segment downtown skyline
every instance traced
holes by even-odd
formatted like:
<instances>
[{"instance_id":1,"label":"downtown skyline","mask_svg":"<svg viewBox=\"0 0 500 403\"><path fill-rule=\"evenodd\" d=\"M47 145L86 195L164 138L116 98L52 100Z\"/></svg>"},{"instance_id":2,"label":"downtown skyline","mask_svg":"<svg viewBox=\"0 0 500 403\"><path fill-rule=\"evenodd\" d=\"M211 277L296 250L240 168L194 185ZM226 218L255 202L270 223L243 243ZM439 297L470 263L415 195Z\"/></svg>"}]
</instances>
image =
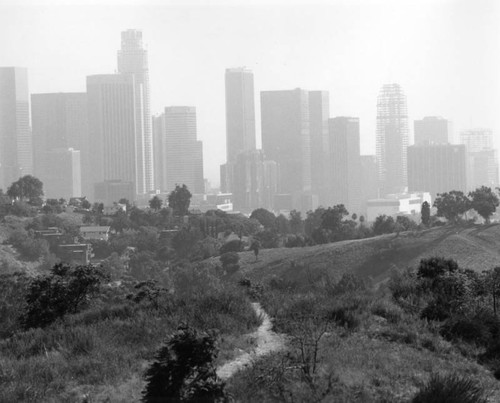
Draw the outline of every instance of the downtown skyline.
<instances>
[{"instance_id":1,"label":"downtown skyline","mask_svg":"<svg viewBox=\"0 0 500 403\"><path fill-rule=\"evenodd\" d=\"M412 121L427 116L440 115L453 122L454 134L476 127L489 127L495 134L494 144L498 147L500 96L500 70L498 29L493 22L500 9L494 2L480 2L473 8L462 2L437 1L435 5L428 2L399 8L391 1L382 1L379 10L370 2L359 1L351 7L342 2L310 7L295 5L283 7L241 5L236 7L218 6L120 6L114 7L0 6L1 15L0 66L14 65L29 68L30 93L84 91L86 75L116 72L116 51L120 44L119 32L130 28L141 29L149 54L152 114L157 114L170 105L196 105L198 117L198 135L204 146L206 177L214 184L219 183L219 165L225 162L225 124L224 73L226 68L245 66L254 71L255 85L257 147L260 143L261 126L259 98L260 91L300 89L330 91L330 116L355 116L360 118L361 154L375 154L376 96L382 84L396 81L404 88L408 101L411 145L413 136ZM92 30L78 30L91 13L95 16ZM453 42L461 38L460 46ZM29 32L38 32L36 38ZM57 16L60 21L52 25Z\"/></svg>"}]
</instances>

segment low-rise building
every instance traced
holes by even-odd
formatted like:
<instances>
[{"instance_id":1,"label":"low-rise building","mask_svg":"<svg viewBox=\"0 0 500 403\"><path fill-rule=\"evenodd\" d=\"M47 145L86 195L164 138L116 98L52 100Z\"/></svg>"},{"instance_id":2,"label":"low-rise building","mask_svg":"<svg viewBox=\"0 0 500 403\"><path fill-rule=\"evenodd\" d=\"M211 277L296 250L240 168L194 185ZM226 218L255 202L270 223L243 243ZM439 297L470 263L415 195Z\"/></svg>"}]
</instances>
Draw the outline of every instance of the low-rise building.
<instances>
[{"instance_id":1,"label":"low-rise building","mask_svg":"<svg viewBox=\"0 0 500 403\"><path fill-rule=\"evenodd\" d=\"M109 238L110 226L86 226L84 227L80 227L80 233L82 237L86 240L101 240L108 241Z\"/></svg>"},{"instance_id":2,"label":"low-rise building","mask_svg":"<svg viewBox=\"0 0 500 403\"><path fill-rule=\"evenodd\" d=\"M395 217L399 215L420 215L422 203L426 201L431 205L431 196L429 192L416 192L412 193L406 193L390 194L382 198L368 200L367 205L367 221L372 222L380 215L385 215Z\"/></svg>"}]
</instances>

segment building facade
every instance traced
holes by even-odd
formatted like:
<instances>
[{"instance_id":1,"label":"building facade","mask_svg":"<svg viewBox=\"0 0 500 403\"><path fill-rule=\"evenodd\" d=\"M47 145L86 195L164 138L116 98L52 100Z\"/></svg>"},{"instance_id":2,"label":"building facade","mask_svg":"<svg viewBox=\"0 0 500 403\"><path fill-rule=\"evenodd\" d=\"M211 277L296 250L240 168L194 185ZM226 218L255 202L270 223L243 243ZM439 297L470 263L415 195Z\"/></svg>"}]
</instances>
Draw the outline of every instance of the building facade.
<instances>
[{"instance_id":1,"label":"building facade","mask_svg":"<svg viewBox=\"0 0 500 403\"><path fill-rule=\"evenodd\" d=\"M407 101L404 92L399 84L385 84L378 95L377 105L376 146L376 151L379 174L379 180L384 193L393 193L403 191L407 185L407 148L409 143L408 120Z\"/></svg>"},{"instance_id":2,"label":"building facade","mask_svg":"<svg viewBox=\"0 0 500 403\"><path fill-rule=\"evenodd\" d=\"M344 204L348 211L359 215L362 208L360 176L361 175L360 156L360 139L359 118L347 117L337 117L329 120L329 132L330 154L332 158L331 185L332 205Z\"/></svg>"},{"instance_id":3,"label":"building facade","mask_svg":"<svg viewBox=\"0 0 500 403\"><path fill-rule=\"evenodd\" d=\"M119 180L134 183L136 194L142 194L143 188L139 185L144 182L139 167L142 163L137 155L140 147L136 142L136 115L136 101L134 79L134 75L116 74L104 75L87 76L87 83L89 128L89 141L92 147L90 159L91 168L91 184L95 184L110 180ZM88 197L93 200L93 194Z\"/></svg>"},{"instance_id":4,"label":"building facade","mask_svg":"<svg viewBox=\"0 0 500 403\"><path fill-rule=\"evenodd\" d=\"M309 95L308 91L300 89L280 91L261 91L262 148L267 158L277 162L279 169L279 193L291 195L293 208L304 211L310 210L310 206L304 205L303 200L307 200L302 196L311 194L311 145L309 119Z\"/></svg>"},{"instance_id":5,"label":"building facade","mask_svg":"<svg viewBox=\"0 0 500 403\"><path fill-rule=\"evenodd\" d=\"M156 135L158 145L160 148L158 155L161 161L158 161L158 167L162 169L159 177L161 190L168 193L175 189L175 186L185 184L192 193L204 193L203 160L203 151L202 142L197 139L197 129L196 108L189 106L172 106L165 108L164 114L157 118L160 121L155 120L155 128L160 130L160 134Z\"/></svg>"},{"instance_id":6,"label":"building facade","mask_svg":"<svg viewBox=\"0 0 500 403\"><path fill-rule=\"evenodd\" d=\"M130 29L121 33L121 48L118 52L118 72L124 74L130 74L134 75L135 85L136 124L137 174L138 181L136 185L139 193L143 194L155 189L154 180L153 144L150 96L149 69L148 64L148 51L143 47L142 31L138 30Z\"/></svg>"},{"instance_id":7,"label":"building facade","mask_svg":"<svg viewBox=\"0 0 500 403\"><path fill-rule=\"evenodd\" d=\"M328 124L329 114L329 93L326 91L309 91L309 115L310 137L311 159L311 192L317 195L320 204L325 205L330 205L333 197L331 190L328 185L332 179L331 175L332 171L331 164L332 159L331 150L329 146L329 128Z\"/></svg>"},{"instance_id":8,"label":"building facade","mask_svg":"<svg viewBox=\"0 0 500 403\"><path fill-rule=\"evenodd\" d=\"M74 159L80 161L81 167L71 169L73 175L76 171L81 172L81 178L76 180L74 190L79 189L78 196L92 193L92 184L89 180L92 168L90 161L91 150L88 135L87 93L49 93L47 94L32 94L31 99L33 143L34 174L45 183L48 177L55 180L59 174L61 177L66 174L63 170L50 168L54 166L50 160L52 151L59 150L55 155L60 155L60 150L73 149L74 152L79 151L79 156Z\"/></svg>"},{"instance_id":9,"label":"building facade","mask_svg":"<svg viewBox=\"0 0 500 403\"><path fill-rule=\"evenodd\" d=\"M47 198L52 198L56 199L63 198L67 200L73 197L82 197L81 168L80 151L72 148L55 148L46 152L44 169L43 174L40 178L44 185L44 193Z\"/></svg>"},{"instance_id":10,"label":"building facade","mask_svg":"<svg viewBox=\"0 0 500 403\"><path fill-rule=\"evenodd\" d=\"M226 162L233 162L240 152L251 151L256 150L255 112L254 89L254 78L253 73L250 69L244 68L227 68L225 74L225 97L226 119Z\"/></svg>"},{"instance_id":11,"label":"building facade","mask_svg":"<svg viewBox=\"0 0 500 403\"><path fill-rule=\"evenodd\" d=\"M432 117L424 117L423 119L414 121L414 145L427 144L447 144L452 141L451 124L449 121L441 117L430 116Z\"/></svg>"},{"instance_id":12,"label":"building facade","mask_svg":"<svg viewBox=\"0 0 500 403\"><path fill-rule=\"evenodd\" d=\"M29 174L33 174L33 158L32 135L30 127L30 109L29 100L28 77L27 69L19 67L0 67L0 188L6 191L11 183L19 179L19 177Z\"/></svg>"},{"instance_id":13,"label":"building facade","mask_svg":"<svg viewBox=\"0 0 500 403\"><path fill-rule=\"evenodd\" d=\"M410 192L417 191L422 191L429 192L434 200L438 193L448 192L452 190L463 191L467 191L467 177L466 173L467 165L466 150L464 145L436 144L421 144L408 147L408 186Z\"/></svg>"}]
</instances>

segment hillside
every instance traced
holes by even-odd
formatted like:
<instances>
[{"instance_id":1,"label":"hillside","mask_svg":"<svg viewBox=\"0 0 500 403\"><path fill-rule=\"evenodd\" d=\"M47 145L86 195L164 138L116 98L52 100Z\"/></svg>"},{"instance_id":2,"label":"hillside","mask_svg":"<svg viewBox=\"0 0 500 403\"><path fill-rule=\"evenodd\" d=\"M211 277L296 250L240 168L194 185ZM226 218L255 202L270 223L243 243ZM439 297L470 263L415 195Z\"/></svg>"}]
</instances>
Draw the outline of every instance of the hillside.
<instances>
[{"instance_id":1,"label":"hillside","mask_svg":"<svg viewBox=\"0 0 500 403\"><path fill-rule=\"evenodd\" d=\"M241 273L251 278L265 279L272 276L283 277L290 281L303 281L327 274L333 279L338 279L345 271L352 271L364 278L371 278L376 282L386 280L392 267L403 268L416 266L421 259L432 256L441 256L455 259L460 266L478 271L486 270L500 265L500 224L487 225L451 226L435 228L419 232L404 232L399 235L391 234L366 239L345 241L330 244L299 248L282 248L261 250L257 262L252 252L240 252ZM212 265L219 264L218 258L213 258L206 261Z\"/></svg>"}]
</instances>

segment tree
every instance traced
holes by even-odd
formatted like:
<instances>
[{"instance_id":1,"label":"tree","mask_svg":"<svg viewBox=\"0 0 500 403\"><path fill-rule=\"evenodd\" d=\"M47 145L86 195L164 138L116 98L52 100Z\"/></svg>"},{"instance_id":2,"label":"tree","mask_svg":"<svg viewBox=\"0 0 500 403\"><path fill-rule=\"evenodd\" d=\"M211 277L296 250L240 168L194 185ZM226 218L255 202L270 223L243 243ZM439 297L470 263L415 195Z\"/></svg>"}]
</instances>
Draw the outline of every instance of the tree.
<instances>
[{"instance_id":1,"label":"tree","mask_svg":"<svg viewBox=\"0 0 500 403\"><path fill-rule=\"evenodd\" d=\"M387 234L390 233L394 232L395 226L395 222L393 218L393 217L385 215L379 215L376 219L373 225L373 231L375 235Z\"/></svg>"},{"instance_id":2,"label":"tree","mask_svg":"<svg viewBox=\"0 0 500 403\"><path fill-rule=\"evenodd\" d=\"M142 402L146 403L173 402L227 402L224 389L225 385L217 376L214 363L217 353L214 337L186 326L179 329L158 352L156 360L148 369L145 375L147 385L142 394Z\"/></svg>"},{"instance_id":3,"label":"tree","mask_svg":"<svg viewBox=\"0 0 500 403\"><path fill-rule=\"evenodd\" d=\"M349 215L347 210L343 204L340 204L333 207L330 207L326 210L325 210L321 216L321 228L323 229L332 231L334 233L339 232L342 226L342 222L344 218Z\"/></svg>"},{"instance_id":4,"label":"tree","mask_svg":"<svg viewBox=\"0 0 500 403\"><path fill-rule=\"evenodd\" d=\"M192 195L191 193L185 184L181 185L183 186L176 185L175 189L169 194L168 199L168 205L173 209L174 215L178 216L182 216L187 215Z\"/></svg>"},{"instance_id":5,"label":"tree","mask_svg":"<svg viewBox=\"0 0 500 403\"><path fill-rule=\"evenodd\" d=\"M436 199L434 205L437 209L437 217L444 217L448 220L455 222L457 221L458 217L466 213L471 207L470 201L466 195L461 191L457 191L453 190L453 191L438 194Z\"/></svg>"},{"instance_id":6,"label":"tree","mask_svg":"<svg viewBox=\"0 0 500 403\"><path fill-rule=\"evenodd\" d=\"M491 188L484 186L468 193L471 199L471 207L478 212L477 213L483 217L486 223L489 223L490 216L495 212L499 204L499 200L496 194L492 190Z\"/></svg>"},{"instance_id":7,"label":"tree","mask_svg":"<svg viewBox=\"0 0 500 403\"><path fill-rule=\"evenodd\" d=\"M255 219L266 229L274 229L276 226L276 216L271 212L263 208L258 208L251 213L250 217L251 219Z\"/></svg>"},{"instance_id":8,"label":"tree","mask_svg":"<svg viewBox=\"0 0 500 403\"><path fill-rule=\"evenodd\" d=\"M162 206L163 202L158 196L154 196L153 198L149 200L149 204L150 208L156 211L160 210Z\"/></svg>"},{"instance_id":9,"label":"tree","mask_svg":"<svg viewBox=\"0 0 500 403\"><path fill-rule=\"evenodd\" d=\"M276 225L277 230L279 234L285 235L290 233L290 223L288 219L282 214L280 214L276 219L275 223Z\"/></svg>"},{"instance_id":10,"label":"tree","mask_svg":"<svg viewBox=\"0 0 500 403\"><path fill-rule=\"evenodd\" d=\"M43 183L37 178L30 175L25 175L15 182L13 182L7 191L7 195L14 200L26 200L31 203L36 202L43 196Z\"/></svg>"},{"instance_id":11,"label":"tree","mask_svg":"<svg viewBox=\"0 0 500 403\"><path fill-rule=\"evenodd\" d=\"M254 240L251 244L250 247L250 251L251 249L254 253L255 255L255 259L257 262L260 248L260 243L258 240Z\"/></svg>"},{"instance_id":12,"label":"tree","mask_svg":"<svg viewBox=\"0 0 500 403\"><path fill-rule=\"evenodd\" d=\"M426 201L425 200L422 204L421 209L421 221L423 225L428 226L430 222L430 204Z\"/></svg>"},{"instance_id":13,"label":"tree","mask_svg":"<svg viewBox=\"0 0 500 403\"><path fill-rule=\"evenodd\" d=\"M295 210L291 210L293 211L290 211L290 229L293 234L298 234L303 233L304 228L303 222L300 211Z\"/></svg>"}]
</instances>

